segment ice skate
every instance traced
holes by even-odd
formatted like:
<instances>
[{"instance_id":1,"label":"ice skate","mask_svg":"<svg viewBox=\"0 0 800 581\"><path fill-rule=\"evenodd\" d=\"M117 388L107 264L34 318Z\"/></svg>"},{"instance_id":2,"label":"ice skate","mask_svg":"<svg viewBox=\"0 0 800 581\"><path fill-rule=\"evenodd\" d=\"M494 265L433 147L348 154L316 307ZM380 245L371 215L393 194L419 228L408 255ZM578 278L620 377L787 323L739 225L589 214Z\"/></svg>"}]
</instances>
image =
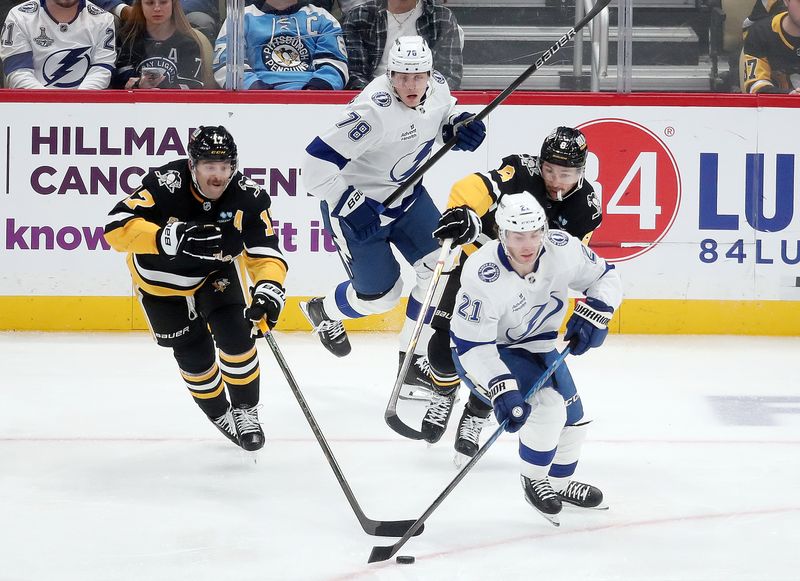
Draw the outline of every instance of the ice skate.
<instances>
[{"instance_id":1,"label":"ice skate","mask_svg":"<svg viewBox=\"0 0 800 581\"><path fill-rule=\"evenodd\" d=\"M421 432L425 441L431 444L438 442L444 433L456 399L457 392L457 388L453 387L446 391L442 391L432 392L432 396L423 419Z\"/></svg>"},{"instance_id":2,"label":"ice skate","mask_svg":"<svg viewBox=\"0 0 800 581\"><path fill-rule=\"evenodd\" d=\"M259 421L258 414L256 406L246 407L242 406L232 408L232 414L240 446L247 451L255 451L261 449L264 445L265 441L265 437Z\"/></svg>"},{"instance_id":3,"label":"ice skate","mask_svg":"<svg viewBox=\"0 0 800 581\"><path fill-rule=\"evenodd\" d=\"M430 401L434 394L430 371L430 365L427 358L423 355L411 354L412 360L404 379L398 398L404 400ZM405 352L399 352L399 361L398 372L402 366L405 356Z\"/></svg>"},{"instance_id":4,"label":"ice skate","mask_svg":"<svg viewBox=\"0 0 800 581\"><path fill-rule=\"evenodd\" d=\"M320 296L307 302L300 302L299 305L305 316L311 324L313 328L313 332L317 334L321 342L326 349L337 357L343 357L347 355L351 352L351 346L342 322L330 319L323 308L323 300Z\"/></svg>"},{"instance_id":5,"label":"ice skate","mask_svg":"<svg viewBox=\"0 0 800 581\"><path fill-rule=\"evenodd\" d=\"M487 425L489 421L488 417L483 418L471 413L467 405L462 414L458 428L456 441L454 446L456 453L454 459L456 466L460 468L476 455L480 446L479 439L483 427Z\"/></svg>"},{"instance_id":6,"label":"ice skate","mask_svg":"<svg viewBox=\"0 0 800 581\"><path fill-rule=\"evenodd\" d=\"M560 526L559 514L562 509L562 503L558 496L553 490L548 478L544 478L539 480L533 480L521 475L521 481L527 502L533 507L546 519L555 526Z\"/></svg>"},{"instance_id":7,"label":"ice skate","mask_svg":"<svg viewBox=\"0 0 800 581\"><path fill-rule=\"evenodd\" d=\"M240 445L236 431L232 414L230 407L224 414L216 418L209 417L209 419L225 437L238 446Z\"/></svg>"},{"instance_id":8,"label":"ice skate","mask_svg":"<svg viewBox=\"0 0 800 581\"><path fill-rule=\"evenodd\" d=\"M607 510L608 506L603 503L603 494L601 490L594 486L573 480L571 480L565 489L556 493L558 497L561 501L577 507L598 510Z\"/></svg>"}]
</instances>

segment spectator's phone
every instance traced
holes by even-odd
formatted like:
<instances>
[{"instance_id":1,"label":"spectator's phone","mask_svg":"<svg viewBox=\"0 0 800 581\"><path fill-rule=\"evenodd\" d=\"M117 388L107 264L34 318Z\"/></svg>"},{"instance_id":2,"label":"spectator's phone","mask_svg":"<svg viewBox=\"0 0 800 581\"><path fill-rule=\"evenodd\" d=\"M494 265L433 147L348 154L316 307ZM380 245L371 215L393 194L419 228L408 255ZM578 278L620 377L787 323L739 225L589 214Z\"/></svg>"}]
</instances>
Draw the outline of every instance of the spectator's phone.
<instances>
[{"instance_id":1,"label":"spectator's phone","mask_svg":"<svg viewBox=\"0 0 800 581\"><path fill-rule=\"evenodd\" d=\"M141 70L142 75L147 77L152 80L154 80L163 75L164 71L158 67L143 67Z\"/></svg>"}]
</instances>

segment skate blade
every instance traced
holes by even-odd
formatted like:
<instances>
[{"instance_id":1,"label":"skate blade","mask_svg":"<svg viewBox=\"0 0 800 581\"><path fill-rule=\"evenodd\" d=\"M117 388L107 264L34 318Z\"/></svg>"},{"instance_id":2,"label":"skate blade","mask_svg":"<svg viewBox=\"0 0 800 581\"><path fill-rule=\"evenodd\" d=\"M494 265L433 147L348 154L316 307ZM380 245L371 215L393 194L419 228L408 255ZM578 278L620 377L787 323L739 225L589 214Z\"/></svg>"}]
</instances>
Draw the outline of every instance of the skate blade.
<instances>
[{"instance_id":1,"label":"skate blade","mask_svg":"<svg viewBox=\"0 0 800 581\"><path fill-rule=\"evenodd\" d=\"M470 461L471 457L465 454L459 453L461 452L456 452L453 458L453 463L455 464L456 468L460 469Z\"/></svg>"},{"instance_id":2,"label":"skate blade","mask_svg":"<svg viewBox=\"0 0 800 581\"><path fill-rule=\"evenodd\" d=\"M571 503L562 499L562 506L565 508L580 510L591 510L602 511L609 510L609 506L607 504L603 503L595 507L586 507Z\"/></svg>"},{"instance_id":3,"label":"skate blade","mask_svg":"<svg viewBox=\"0 0 800 581\"><path fill-rule=\"evenodd\" d=\"M556 527L560 527L560 520L558 514L552 515L541 512L525 495L526 502L539 514L546 520Z\"/></svg>"}]
</instances>

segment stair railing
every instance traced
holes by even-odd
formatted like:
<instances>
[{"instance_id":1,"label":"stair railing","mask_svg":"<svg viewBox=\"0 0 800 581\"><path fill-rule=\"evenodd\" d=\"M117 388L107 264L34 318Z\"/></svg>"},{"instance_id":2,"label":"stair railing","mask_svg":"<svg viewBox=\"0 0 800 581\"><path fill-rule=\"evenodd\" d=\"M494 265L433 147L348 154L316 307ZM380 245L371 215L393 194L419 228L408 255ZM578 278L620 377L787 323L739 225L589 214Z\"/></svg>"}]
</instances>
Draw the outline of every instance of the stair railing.
<instances>
[{"instance_id":1,"label":"stair railing","mask_svg":"<svg viewBox=\"0 0 800 581\"><path fill-rule=\"evenodd\" d=\"M609 8L605 8L598 16L587 25L591 40L591 66L590 89L593 93L599 91L601 77L607 77L608 67ZM582 77L583 69L583 35L582 31L575 36L573 59L573 73L577 80ZM594 4L591 0L576 0L575 15L575 23L579 22Z\"/></svg>"}]
</instances>

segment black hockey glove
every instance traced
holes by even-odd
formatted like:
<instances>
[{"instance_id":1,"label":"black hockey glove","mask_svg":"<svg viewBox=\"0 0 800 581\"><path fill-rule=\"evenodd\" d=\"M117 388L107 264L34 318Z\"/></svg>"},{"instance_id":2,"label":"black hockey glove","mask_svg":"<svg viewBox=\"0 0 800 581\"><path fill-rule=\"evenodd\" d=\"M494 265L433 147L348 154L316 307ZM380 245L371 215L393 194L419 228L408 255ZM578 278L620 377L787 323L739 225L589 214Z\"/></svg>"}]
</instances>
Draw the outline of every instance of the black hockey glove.
<instances>
[{"instance_id":1,"label":"black hockey glove","mask_svg":"<svg viewBox=\"0 0 800 581\"><path fill-rule=\"evenodd\" d=\"M613 314L613 308L607 305L603 301L588 296L585 301L576 301L574 311L567 323L564 339L569 342L572 355L582 355L591 348L599 347L604 341L608 333L607 326Z\"/></svg>"},{"instance_id":2,"label":"black hockey glove","mask_svg":"<svg viewBox=\"0 0 800 581\"><path fill-rule=\"evenodd\" d=\"M481 221L475 212L466 205L447 209L440 218L437 227L433 232L433 237L437 238L442 241L449 238L453 238L453 245L459 245L468 244L474 242L478 237L481 231Z\"/></svg>"},{"instance_id":3,"label":"black hockey glove","mask_svg":"<svg viewBox=\"0 0 800 581\"><path fill-rule=\"evenodd\" d=\"M173 222L163 227L158 233L156 238L159 251L168 256L174 257L180 254L203 260L221 260L222 252L222 232L216 224L206 224L195 222Z\"/></svg>"},{"instance_id":4,"label":"black hockey glove","mask_svg":"<svg viewBox=\"0 0 800 581\"><path fill-rule=\"evenodd\" d=\"M285 303L285 288L280 284L273 281L261 281L250 289L252 300L250 306L245 308L244 313L245 318L255 323L266 318L267 325L271 330L276 325L281 312Z\"/></svg>"},{"instance_id":5,"label":"black hockey glove","mask_svg":"<svg viewBox=\"0 0 800 581\"><path fill-rule=\"evenodd\" d=\"M454 151L476 151L486 137L486 126L481 120L471 121L475 114L464 112L451 119L450 123L444 125L442 131L442 137L444 142L448 142L455 134L457 139L456 144L453 148Z\"/></svg>"}]
</instances>

